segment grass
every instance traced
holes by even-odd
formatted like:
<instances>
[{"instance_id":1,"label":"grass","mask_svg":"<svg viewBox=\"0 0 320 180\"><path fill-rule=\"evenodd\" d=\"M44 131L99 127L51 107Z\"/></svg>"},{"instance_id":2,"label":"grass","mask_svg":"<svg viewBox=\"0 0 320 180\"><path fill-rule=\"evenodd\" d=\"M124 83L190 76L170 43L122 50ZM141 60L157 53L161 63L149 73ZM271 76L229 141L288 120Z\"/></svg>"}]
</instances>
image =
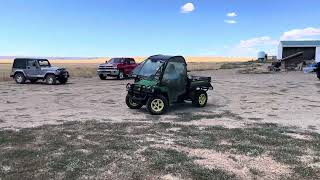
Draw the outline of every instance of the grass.
<instances>
[{"instance_id":1,"label":"grass","mask_svg":"<svg viewBox=\"0 0 320 180\"><path fill-rule=\"evenodd\" d=\"M173 119L176 121L186 122L198 120L205 119L215 119L226 118L230 118L238 120L242 120L243 118L240 116L229 111L222 111L224 112L216 113L212 112L209 114L204 114L188 113L177 113L177 118Z\"/></svg>"},{"instance_id":2,"label":"grass","mask_svg":"<svg viewBox=\"0 0 320 180\"><path fill-rule=\"evenodd\" d=\"M208 169L193 163L191 158L190 158L185 154L175 150L171 149L160 149L150 148L143 153L148 158L151 163L153 169L160 171L165 174L176 174L180 175L185 176L184 178L190 177L193 179L203 180L226 179L235 179L235 175L234 175L223 170L217 169Z\"/></svg>"},{"instance_id":3,"label":"grass","mask_svg":"<svg viewBox=\"0 0 320 180\"><path fill-rule=\"evenodd\" d=\"M202 128L171 123L155 122L150 123L140 122L131 122L119 123L89 121L85 122L70 122L59 125L47 125L35 128L22 129L18 131L8 130L0 130L0 176L5 179L17 179L21 176L36 179L48 178L71 179L99 178L120 179L156 179L168 174L185 179L236 179L236 175L229 172L225 169L207 168L196 163L195 160L199 158L190 156L184 152L171 148L166 145L161 148L154 145L162 144L161 140L168 138L174 138L175 145L193 149L208 149L219 152L234 155L243 155L255 158L263 155L272 157L275 161L289 166L297 179L318 177L320 169L308 165L319 162L320 146L320 134L296 131L294 127L284 127L273 124L252 124L245 128L238 128L230 129L219 126L211 126ZM286 133L297 133L311 138L305 139L294 139ZM250 173L255 176L263 176L263 172L251 168ZM311 156L312 162L307 163L301 161L301 156ZM146 137L156 139L153 141L147 141ZM173 128L178 128L177 132L168 130Z\"/></svg>"}]
</instances>

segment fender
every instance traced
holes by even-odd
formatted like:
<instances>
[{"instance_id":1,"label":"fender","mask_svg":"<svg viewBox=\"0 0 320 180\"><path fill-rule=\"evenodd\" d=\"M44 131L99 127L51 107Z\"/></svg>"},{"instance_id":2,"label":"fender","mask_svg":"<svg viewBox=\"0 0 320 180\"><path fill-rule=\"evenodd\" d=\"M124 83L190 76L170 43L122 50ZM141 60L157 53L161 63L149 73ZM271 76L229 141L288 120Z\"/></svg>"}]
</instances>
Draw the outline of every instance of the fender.
<instances>
[{"instance_id":1,"label":"fender","mask_svg":"<svg viewBox=\"0 0 320 180\"><path fill-rule=\"evenodd\" d=\"M24 71L22 70L15 70L14 74L9 77L14 77L17 73L21 73L26 77L27 77Z\"/></svg>"}]
</instances>

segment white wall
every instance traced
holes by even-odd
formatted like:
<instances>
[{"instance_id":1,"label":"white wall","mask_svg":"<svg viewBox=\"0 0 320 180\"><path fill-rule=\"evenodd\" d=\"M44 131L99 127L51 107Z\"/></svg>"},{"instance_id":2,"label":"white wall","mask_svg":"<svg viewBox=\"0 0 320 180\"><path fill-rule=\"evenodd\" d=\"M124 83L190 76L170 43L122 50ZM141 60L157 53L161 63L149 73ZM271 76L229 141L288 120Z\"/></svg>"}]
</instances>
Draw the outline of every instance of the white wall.
<instances>
[{"instance_id":1,"label":"white wall","mask_svg":"<svg viewBox=\"0 0 320 180\"><path fill-rule=\"evenodd\" d=\"M320 62L320 47L316 47L316 62Z\"/></svg>"},{"instance_id":2,"label":"white wall","mask_svg":"<svg viewBox=\"0 0 320 180\"><path fill-rule=\"evenodd\" d=\"M277 57L278 59L282 59L283 47L281 42L280 41L278 48L278 56Z\"/></svg>"}]
</instances>

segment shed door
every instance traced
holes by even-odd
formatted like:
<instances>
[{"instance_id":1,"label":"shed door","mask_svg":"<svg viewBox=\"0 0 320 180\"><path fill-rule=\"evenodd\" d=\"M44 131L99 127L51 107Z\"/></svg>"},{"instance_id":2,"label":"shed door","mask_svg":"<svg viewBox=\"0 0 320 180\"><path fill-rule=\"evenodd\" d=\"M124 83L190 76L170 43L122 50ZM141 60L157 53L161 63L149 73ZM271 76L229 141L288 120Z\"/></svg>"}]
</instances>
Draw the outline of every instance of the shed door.
<instances>
[{"instance_id":1,"label":"shed door","mask_svg":"<svg viewBox=\"0 0 320 180\"><path fill-rule=\"evenodd\" d=\"M282 58L284 58L297 53L300 52L304 52L303 56L303 60L313 60L315 59L316 49L315 47L284 47L283 50L283 54Z\"/></svg>"}]
</instances>

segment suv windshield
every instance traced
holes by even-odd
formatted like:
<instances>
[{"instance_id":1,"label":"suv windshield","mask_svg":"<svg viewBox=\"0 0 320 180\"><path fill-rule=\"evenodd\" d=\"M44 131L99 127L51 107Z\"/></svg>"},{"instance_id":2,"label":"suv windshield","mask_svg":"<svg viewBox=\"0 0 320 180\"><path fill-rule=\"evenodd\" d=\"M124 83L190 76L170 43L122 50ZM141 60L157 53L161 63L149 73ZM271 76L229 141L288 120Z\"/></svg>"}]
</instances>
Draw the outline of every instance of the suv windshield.
<instances>
[{"instance_id":1,"label":"suv windshield","mask_svg":"<svg viewBox=\"0 0 320 180\"><path fill-rule=\"evenodd\" d=\"M46 66L50 67L51 66L48 60L38 60L39 65L42 67L46 67Z\"/></svg>"},{"instance_id":2,"label":"suv windshield","mask_svg":"<svg viewBox=\"0 0 320 180\"><path fill-rule=\"evenodd\" d=\"M155 61L150 59L148 59L146 60L134 69L133 74L138 76L145 77L153 77L160 74L158 74L158 73L164 62L164 61L159 60Z\"/></svg>"},{"instance_id":3,"label":"suv windshield","mask_svg":"<svg viewBox=\"0 0 320 180\"><path fill-rule=\"evenodd\" d=\"M123 63L124 61L124 59L120 58L113 58L108 61L106 62L109 63Z\"/></svg>"}]
</instances>

